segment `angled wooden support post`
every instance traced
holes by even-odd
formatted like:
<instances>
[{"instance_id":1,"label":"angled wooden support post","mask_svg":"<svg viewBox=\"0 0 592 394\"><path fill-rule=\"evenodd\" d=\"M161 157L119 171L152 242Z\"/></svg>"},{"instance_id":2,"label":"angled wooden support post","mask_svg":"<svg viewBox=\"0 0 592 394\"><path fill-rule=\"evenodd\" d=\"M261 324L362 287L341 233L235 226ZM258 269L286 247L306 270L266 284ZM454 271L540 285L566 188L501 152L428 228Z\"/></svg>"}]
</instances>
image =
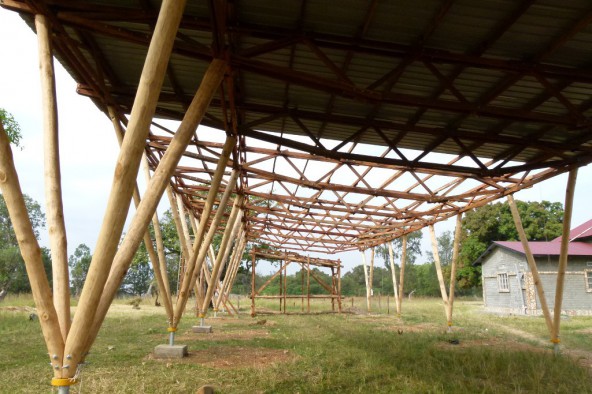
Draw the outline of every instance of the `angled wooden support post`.
<instances>
[{"instance_id":1,"label":"angled wooden support post","mask_svg":"<svg viewBox=\"0 0 592 394\"><path fill-rule=\"evenodd\" d=\"M557 277L555 297L553 323L553 329L551 341L554 345L554 351L557 356L560 350L559 347L560 339L559 335L560 331L560 323L565 275L568 259L568 251L570 239L571 220L573 209L573 202L577 177L578 169L574 168L569 173L566 189L565 202L565 206L561 242L559 263Z\"/></svg>"},{"instance_id":2,"label":"angled wooden support post","mask_svg":"<svg viewBox=\"0 0 592 394\"><path fill-rule=\"evenodd\" d=\"M550 335L553 336L553 325L543 287L536 263L523 228L521 218L514 199L512 195L508 195L507 197L511 211L519 237L523 247L532 276L546 324Z\"/></svg>"},{"instance_id":3,"label":"angled wooden support post","mask_svg":"<svg viewBox=\"0 0 592 394\"><path fill-rule=\"evenodd\" d=\"M67 377L73 377L76 373L79 362L84 356L88 343L94 340L92 330L99 301L105 294L105 285L120 239L132 196L133 190L150 125L154 114L177 31L185 6L185 0L164 0L162 4L138 86L138 90L133 105L124 142L118 157L111 191L95 250L79 302L65 346L65 352L70 358L67 371ZM146 229L143 227L139 239ZM100 317L99 327L104 318Z\"/></svg>"},{"instance_id":4,"label":"angled wooden support post","mask_svg":"<svg viewBox=\"0 0 592 394\"><path fill-rule=\"evenodd\" d=\"M188 246L184 231L183 230L181 217L180 213L180 209L177 204L177 197L176 199L175 194L170 185L169 184L166 189L171 211L177 232L178 237L181 250L181 260L179 279L184 280L184 274L186 270L187 262L191 256ZM181 282L181 286L183 285Z\"/></svg>"},{"instance_id":5,"label":"angled wooden support post","mask_svg":"<svg viewBox=\"0 0 592 394\"><path fill-rule=\"evenodd\" d=\"M242 255L246 246L244 230L241 225L240 233L239 231L237 246L234 248L226 274L224 278L222 288L216 301L215 308L219 310L220 302L227 300L232 288L234 281L235 276L239 266Z\"/></svg>"},{"instance_id":6,"label":"angled wooden support post","mask_svg":"<svg viewBox=\"0 0 592 394\"><path fill-rule=\"evenodd\" d=\"M401 318L402 301L404 294L404 277L406 261L407 253L407 235L405 234L402 238L402 248L401 261L399 285L399 292L398 290L399 297L396 301L397 318Z\"/></svg>"},{"instance_id":7,"label":"angled wooden support post","mask_svg":"<svg viewBox=\"0 0 592 394\"><path fill-rule=\"evenodd\" d=\"M232 193L238 177L238 170L233 170L223 195L220 201L218 209L210 225L210 227L205 237L199 237L199 244L197 236L193 246L193 250L186 274L186 280L190 283L194 283L201 271L207 254L210 249L211 243L217 230L219 224L224 214L224 210ZM178 302L175 309L175 324L178 324L184 311L189 295L188 289L183 285ZM208 221L203 218L200 222L200 228ZM202 215L204 218L209 216L204 208ZM224 150L227 160L230 153L230 148L228 151ZM210 278L210 286L213 286L213 278ZM209 211L211 214L211 205ZM192 275L188 276L190 271ZM210 189L210 193L214 192ZM212 197L212 204L214 199Z\"/></svg>"},{"instance_id":8,"label":"angled wooden support post","mask_svg":"<svg viewBox=\"0 0 592 394\"><path fill-rule=\"evenodd\" d=\"M437 276L440 288L441 296L444 304L445 312L448 319L449 301L445 283L442 271L438 248L437 240L433 223L429 227L434 260L436 268Z\"/></svg>"},{"instance_id":9,"label":"angled wooden support post","mask_svg":"<svg viewBox=\"0 0 592 394\"><path fill-rule=\"evenodd\" d=\"M388 243L389 259L391 271L393 286L395 302L397 302L399 298L399 294L398 290L396 274L394 260L394 255L392 243L390 240Z\"/></svg>"},{"instance_id":10,"label":"angled wooden support post","mask_svg":"<svg viewBox=\"0 0 592 394\"><path fill-rule=\"evenodd\" d=\"M256 285L255 280L256 282L256 273L255 275L256 262L255 247L251 252L252 259L251 272L251 277L252 275L251 282L251 317L256 317L255 306L256 291L255 289Z\"/></svg>"},{"instance_id":11,"label":"angled wooden support post","mask_svg":"<svg viewBox=\"0 0 592 394\"><path fill-rule=\"evenodd\" d=\"M209 221L207 220L212 212L213 207L228 161L236 142L236 137L232 136L227 136L226 140L215 171L201 216L197 234L195 236L191 258L187 266L175 311L175 318L177 323L184 310L189 295L191 283L194 283L198 276L212 239L214 234L212 232L209 241L203 237L210 237L210 232L215 230L222 217L223 209L219 209L216 213L214 221L210 224L210 230L206 236L206 229ZM236 181L238 175L236 170L234 170L227 185L223 198L229 198ZM219 207L225 207L227 203L221 201ZM218 219L218 223L213 222Z\"/></svg>"},{"instance_id":12,"label":"angled wooden support post","mask_svg":"<svg viewBox=\"0 0 592 394\"><path fill-rule=\"evenodd\" d=\"M214 60L208 69L196 94L187 111L185 116L147 186L147 191L139 206L133 218L128 231L114 259L113 266L109 274L109 279L103 289L99 304L97 308L97 314L88 333L88 341L84 347L88 349L94 340L99 329L113 299L116 294L140 242L145 234L147 227L151 220L167 185L180 159L205 113L210 101L217 89L224 74L226 66L224 62L219 60Z\"/></svg>"},{"instance_id":13,"label":"angled wooden support post","mask_svg":"<svg viewBox=\"0 0 592 394\"><path fill-rule=\"evenodd\" d=\"M304 310L304 270L305 272L304 264L302 263L300 263L301 269L301 311L303 314Z\"/></svg>"},{"instance_id":14,"label":"angled wooden support post","mask_svg":"<svg viewBox=\"0 0 592 394\"><path fill-rule=\"evenodd\" d=\"M370 265L368 282L369 282L370 301L372 304L373 296L374 296L373 291L374 268L375 256L375 248L373 247L372 246L371 251Z\"/></svg>"},{"instance_id":15,"label":"angled wooden support post","mask_svg":"<svg viewBox=\"0 0 592 394\"><path fill-rule=\"evenodd\" d=\"M366 258L365 251L361 251L362 260L363 264L364 274L366 289L366 294L367 312L369 313L371 312L370 293L370 289L369 278L367 268Z\"/></svg>"},{"instance_id":16,"label":"angled wooden support post","mask_svg":"<svg viewBox=\"0 0 592 394\"><path fill-rule=\"evenodd\" d=\"M171 312L172 310L172 296L167 269L166 257L164 251L164 244L157 212L155 212L152 218L152 222L157 252L157 257L159 264L159 268L161 273L160 276L163 282L163 287L159 286L159 290L167 296L168 302L171 306ZM151 176L148 162L145 156L143 158L145 178L147 184L150 182Z\"/></svg>"},{"instance_id":17,"label":"angled wooden support post","mask_svg":"<svg viewBox=\"0 0 592 394\"><path fill-rule=\"evenodd\" d=\"M235 200L228 220L228 224L225 230L220 244L220 248L214 265L212 271L211 285L208 287L200 312L205 315L211 300L218 285L220 275L223 267L230 253L232 242L238 233L241 224L242 216L242 212L241 208L243 200L242 195L239 195Z\"/></svg>"},{"instance_id":18,"label":"angled wooden support post","mask_svg":"<svg viewBox=\"0 0 592 394\"><path fill-rule=\"evenodd\" d=\"M170 293L164 290L165 283L160 266L159 256L155 252L151 237L148 228L144 235L143 241L145 245L157 282L159 291L161 294L169 322L172 319L172 303ZM123 144L124 134L117 111L110 105L108 109L109 116L113 124L117 139L120 146ZM139 189L136 183L133 193L133 198L136 209L139 205L141 200ZM144 164L148 165L145 156L143 156Z\"/></svg>"},{"instance_id":19,"label":"angled wooden support post","mask_svg":"<svg viewBox=\"0 0 592 394\"><path fill-rule=\"evenodd\" d=\"M449 290L449 300L447 312L448 326L450 331L453 324L452 322L453 308L454 298L455 292L456 276L456 272L459 254L459 247L461 235L462 225L462 215L460 212L457 216L454 238L453 245L453 252L451 264L451 268Z\"/></svg>"},{"instance_id":20,"label":"angled wooden support post","mask_svg":"<svg viewBox=\"0 0 592 394\"><path fill-rule=\"evenodd\" d=\"M41 80L41 89L43 108L45 188L46 204L52 263L53 298L63 338L65 342L70 326L70 302L69 279L67 248L67 238L64 219L62 196L58 128L58 114L55 81L49 23L45 15L37 14L35 19L39 48L39 65Z\"/></svg>"},{"instance_id":21,"label":"angled wooden support post","mask_svg":"<svg viewBox=\"0 0 592 394\"><path fill-rule=\"evenodd\" d=\"M25 265L45 342L49 353L50 362L53 370L55 379L66 377L62 368L64 360L64 343L57 314L52 299L52 294L42 261L41 252L30 221L14 164L9 139L0 120L0 191L3 195Z\"/></svg>"}]
</instances>

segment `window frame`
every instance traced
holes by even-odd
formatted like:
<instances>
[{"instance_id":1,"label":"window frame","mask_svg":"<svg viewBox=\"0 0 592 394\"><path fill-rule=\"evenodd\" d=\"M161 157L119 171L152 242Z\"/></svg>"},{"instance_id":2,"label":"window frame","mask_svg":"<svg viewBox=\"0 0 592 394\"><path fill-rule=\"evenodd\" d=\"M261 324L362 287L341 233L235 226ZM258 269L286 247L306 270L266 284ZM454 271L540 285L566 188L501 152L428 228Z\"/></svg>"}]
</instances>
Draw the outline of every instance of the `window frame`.
<instances>
[{"instance_id":1,"label":"window frame","mask_svg":"<svg viewBox=\"0 0 592 394\"><path fill-rule=\"evenodd\" d=\"M498 292L503 293L509 293L510 291L510 285L508 272L498 272L497 274Z\"/></svg>"},{"instance_id":2,"label":"window frame","mask_svg":"<svg viewBox=\"0 0 592 394\"><path fill-rule=\"evenodd\" d=\"M591 293L592 293L592 269L588 269L584 270L584 277L586 289L586 292Z\"/></svg>"}]
</instances>

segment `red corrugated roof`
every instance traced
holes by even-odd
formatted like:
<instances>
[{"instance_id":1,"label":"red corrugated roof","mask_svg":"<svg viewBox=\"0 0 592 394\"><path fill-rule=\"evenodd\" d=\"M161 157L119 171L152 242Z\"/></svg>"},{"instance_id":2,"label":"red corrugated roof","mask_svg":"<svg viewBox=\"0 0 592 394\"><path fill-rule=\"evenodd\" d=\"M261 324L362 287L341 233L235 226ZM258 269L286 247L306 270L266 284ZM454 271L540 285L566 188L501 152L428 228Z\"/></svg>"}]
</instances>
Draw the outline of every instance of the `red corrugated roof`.
<instances>
[{"instance_id":1,"label":"red corrugated roof","mask_svg":"<svg viewBox=\"0 0 592 394\"><path fill-rule=\"evenodd\" d=\"M572 229L569 236L570 242L579 239L588 237L592 237L592 219ZM552 242L561 242L561 236L556 238Z\"/></svg>"},{"instance_id":2,"label":"red corrugated roof","mask_svg":"<svg viewBox=\"0 0 592 394\"><path fill-rule=\"evenodd\" d=\"M533 255L555 255L559 256L561 243L559 242L552 241L550 242L528 242ZM568 256L592 256L592 244L581 242L569 242ZM521 242L515 241L496 241L495 244L518 252L524 254L524 250Z\"/></svg>"}]
</instances>

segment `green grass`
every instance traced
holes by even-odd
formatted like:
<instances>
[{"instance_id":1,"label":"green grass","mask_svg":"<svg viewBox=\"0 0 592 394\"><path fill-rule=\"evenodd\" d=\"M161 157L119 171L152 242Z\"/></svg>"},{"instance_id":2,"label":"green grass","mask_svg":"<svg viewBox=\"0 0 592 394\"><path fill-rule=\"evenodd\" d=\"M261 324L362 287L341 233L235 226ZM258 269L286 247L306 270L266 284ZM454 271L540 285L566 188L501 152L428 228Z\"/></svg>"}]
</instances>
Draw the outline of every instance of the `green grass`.
<instances>
[{"instance_id":1,"label":"green grass","mask_svg":"<svg viewBox=\"0 0 592 394\"><path fill-rule=\"evenodd\" d=\"M149 355L154 346L167 342L165 311L146 302L135 311L125 300L119 301L110 313L87 361L81 384L74 386L70 392L99 393L193 393L203 384L212 383L225 393L331 393L336 392L409 393L592 393L592 342L590 338L592 317L572 317L562 322L562 339L568 352L562 357L553 357L543 318L507 317L503 318L482 313L480 301L458 300L455 309L455 331L450 334L446 332L441 301L434 299L404 300L402 320L391 315L386 315L386 303L382 299L383 313L368 315L341 314L299 315L269 315L250 318L248 300L242 299L240 319L207 318L215 332L211 337L192 334L190 328L197 321L190 312L186 314L178 332L178 342L189 345L191 357L182 361L155 361ZM38 322L28 320L30 299L5 299L0 306L0 373L2 377L1 393L29 393L50 392L51 372ZM213 359L223 354L217 363L197 362L194 355L207 353ZM264 309L276 309L278 301L257 302ZM311 307L315 311L330 310L330 305L315 302ZM364 309L365 299L354 299L354 308ZM17 300L22 308L8 310ZM343 309L351 308L351 299L347 299ZM449 344L450 339L459 339L460 345ZM292 308L300 310L298 300ZM574 349L580 352L572 358Z\"/></svg>"}]
</instances>

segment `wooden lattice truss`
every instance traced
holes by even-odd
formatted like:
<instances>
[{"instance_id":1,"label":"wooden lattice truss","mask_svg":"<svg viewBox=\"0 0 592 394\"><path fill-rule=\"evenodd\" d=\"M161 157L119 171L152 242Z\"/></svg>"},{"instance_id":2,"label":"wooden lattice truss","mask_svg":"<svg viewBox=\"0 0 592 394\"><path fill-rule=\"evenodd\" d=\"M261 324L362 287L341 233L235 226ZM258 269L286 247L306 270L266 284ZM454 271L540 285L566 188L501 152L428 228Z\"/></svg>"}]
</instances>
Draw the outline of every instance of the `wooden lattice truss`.
<instances>
[{"instance_id":1,"label":"wooden lattice truss","mask_svg":"<svg viewBox=\"0 0 592 394\"><path fill-rule=\"evenodd\" d=\"M331 312L342 312L341 283L341 264L340 260L323 259L300 255L293 252L285 252L254 247L250 250L251 260L251 287L251 316L257 315L256 305L256 299L279 299L279 312L287 314L287 299L301 299L301 312L305 311L304 301L306 298L306 313L311 313L311 299L329 299L331 304ZM256 267L258 259L279 262L278 270L270 276L268 280L260 286L256 286ZM301 268L301 295L294 294L288 295L287 286L287 268L292 263L299 264ZM311 267L328 268L331 272L331 284L326 283L322 278L317 276ZM260 295L263 291L279 276L279 295ZM310 288L311 278L319 284L328 294L322 295L311 295ZM306 281L303 275L306 271Z\"/></svg>"},{"instance_id":2,"label":"wooden lattice truss","mask_svg":"<svg viewBox=\"0 0 592 394\"><path fill-rule=\"evenodd\" d=\"M227 60L227 74L202 123L238 137L229 166L241 171L237 190L245 194L249 213L245 218L248 240L260 239L278 248L309 251L332 252L368 248L512 193L592 160L589 92L592 76L586 65L592 61L589 55L581 57L580 42L588 37L592 11L575 4L570 8L559 1L554 9L557 26L533 45L523 47L514 30L535 29L531 18L543 18L549 10L531 1L501 6L498 17L476 36L457 41L455 49L442 50L428 46L431 41L448 39L454 30L446 21L461 16L463 7L449 0L427 12L405 9L423 20L411 29L418 39L392 43L371 38L385 33L382 22L391 8L379 1L369 2L366 9L359 4L348 4L358 13L354 24L339 34L303 28L317 19L315 4L303 0L300 5L262 2L266 7L257 11L270 18L250 20L249 5L242 2L213 1L189 5L182 19L156 112L161 116L182 120L205 66L214 56ZM102 110L115 105L120 116L131 110L136 84L131 68L139 66L157 17L157 7L146 0L138 10L135 3L109 7L88 2L28 2L5 0L2 5L27 15L38 10L48 15L55 30L52 38L59 56L80 83L79 92L92 98ZM211 140L209 131L197 132L173 178L176 191L184 195L186 206L200 216L200 205L191 195L209 185L223 140ZM146 145L153 170L171 140L171 134L154 127ZM279 17L289 15L290 24Z\"/></svg>"},{"instance_id":3,"label":"wooden lattice truss","mask_svg":"<svg viewBox=\"0 0 592 394\"><path fill-rule=\"evenodd\" d=\"M0 182L28 271L57 386L63 388L75 381L77 371L93 342L140 241L145 240L160 288L168 295L165 304L172 338L181 318L189 295L200 278L218 281L223 263L232 252L240 255L248 241L260 240L277 249L330 252L358 249L363 250L463 212L564 172L570 172L568 194L573 192L578 167L592 162L591 100L592 84L592 5L578 0L512 1L342 1L214 0L186 3L180 0L149 1L36 1L2 0L2 6L18 12L38 33L46 137L48 210L55 289L51 292L40 258L39 248L27 217L7 137L0 129ZM53 54L79 83L79 93L87 96L112 119L121 146L107 208L77 312L70 325L66 239L62 210ZM177 302L173 305L158 245L154 246L147 228L166 188L194 229L191 243L186 220L178 220L186 264ZM151 171L149 185L141 197L134 183L144 153ZM203 266L215 233L223 234L219 254L211 257L211 271ZM132 195L138 208L124 239L119 243ZM545 319L556 345L559 331L559 312L552 321L545 305ZM208 286L203 295L196 288L204 314L217 286ZM180 120L179 126L162 126L156 118ZM563 237L561 267L565 268L568 236ZM196 130L199 124L225 131ZM571 203L566 204L566 219L571 216Z\"/></svg>"}]
</instances>

